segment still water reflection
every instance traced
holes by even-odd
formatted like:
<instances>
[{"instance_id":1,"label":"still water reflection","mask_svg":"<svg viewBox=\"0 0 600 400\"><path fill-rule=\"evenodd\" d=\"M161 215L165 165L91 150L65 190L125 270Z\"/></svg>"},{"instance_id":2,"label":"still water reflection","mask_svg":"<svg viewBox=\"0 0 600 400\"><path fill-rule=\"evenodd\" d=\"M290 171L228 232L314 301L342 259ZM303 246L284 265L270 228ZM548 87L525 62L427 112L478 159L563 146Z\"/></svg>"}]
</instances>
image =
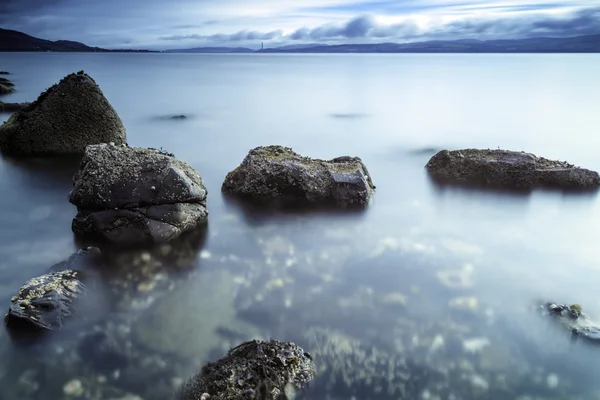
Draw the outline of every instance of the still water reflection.
<instances>
[{"instance_id":1,"label":"still water reflection","mask_svg":"<svg viewBox=\"0 0 600 400\"><path fill-rule=\"evenodd\" d=\"M600 121L591 111L600 101L600 87L590 78L598 57L427 57L222 56L15 54L2 69L21 71L15 101L28 100L67 73L83 69L94 77L126 123L130 145L163 147L194 166L202 174L208 189L209 227L154 249L109 251L97 277L106 303L98 302L89 324L54 334L34 345L17 346L4 329L0 334L0 397L10 399L88 398L93 399L164 399L203 363L223 356L228 348L250 338L293 340L313 355L319 374L302 398L317 399L587 399L600 398L600 388L596 382L597 348L576 342L531 309L538 300L580 304L591 316L600 315L600 302L596 295L600 278L599 205L595 195L566 195L558 192L506 193L437 187L428 180L423 167L437 147L505 147L568 160L592 169L600 169L595 148ZM67 200L77 161L17 161L4 158L0 165L0 299L5 305L28 278L41 274L84 244L74 242L69 226L76 210ZM219 191L223 176L237 165L249 149L262 144L282 144L311 157L361 156L378 187L370 209L359 213L284 213L259 211L225 199ZM546 86L561 94L552 105L562 113L542 111L535 103L547 95ZM570 137L560 135L570 123L565 116L581 116L586 106L589 113ZM550 80L537 73L560 67L571 71ZM189 112L190 118L173 120L156 118ZM45 74L39 73L35 57L44 57ZM577 79L589 82L573 92Z\"/></svg>"}]
</instances>

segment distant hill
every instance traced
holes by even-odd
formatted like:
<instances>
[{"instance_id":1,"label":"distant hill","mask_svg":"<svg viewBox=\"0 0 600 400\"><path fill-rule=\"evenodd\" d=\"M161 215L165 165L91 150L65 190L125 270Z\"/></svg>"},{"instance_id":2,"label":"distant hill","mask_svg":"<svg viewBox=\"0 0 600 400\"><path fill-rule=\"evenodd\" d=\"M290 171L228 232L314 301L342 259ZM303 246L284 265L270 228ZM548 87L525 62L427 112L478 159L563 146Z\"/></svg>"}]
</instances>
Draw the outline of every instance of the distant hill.
<instances>
[{"instance_id":1,"label":"distant hill","mask_svg":"<svg viewBox=\"0 0 600 400\"><path fill-rule=\"evenodd\" d=\"M339 45L307 44L294 44L258 50L242 47L199 47L183 49L172 49L161 51L167 53L595 53L600 52L600 35L586 35L573 37L561 38L544 37L508 40L487 40L483 41L471 39L449 40L437 40L408 43L348 44ZM21 32L12 30L0 29L0 51L39 52L156 52L159 51L122 49L113 50L96 47L91 47L79 42L64 40L52 41L36 38Z\"/></svg>"},{"instance_id":2,"label":"distant hill","mask_svg":"<svg viewBox=\"0 0 600 400\"><path fill-rule=\"evenodd\" d=\"M169 53L251 53L256 51L251 49L242 47L196 47L198 48L180 49L173 49L165 50L162 52Z\"/></svg>"},{"instance_id":3,"label":"distant hill","mask_svg":"<svg viewBox=\"0 0 600 400\"><path fill-rule=\"evenodd\" d=\"M408 43L353 44L335 45L324 45L290 48L282 47L270 48L256 51L263 53L593 53L600 52L600 35L587 35L576 37L560 38L540 37L536 38L505 40L488 40L484 41L468 39L443 41L439 40Z\"/></svg>"},{"instance_id":4,"label":"distant hill","mask_svg":"<svg viewBox=\"0 0 600 400\"><path fill-rule=\"evenodd\" d=\"M65 40L51 41L37 38L18 31L4 29L0 29L0 51L7 52L151 52L147 50L114 50L104 49L97 47L91 47L79 42Z\"/></svg>"}]
</instances>

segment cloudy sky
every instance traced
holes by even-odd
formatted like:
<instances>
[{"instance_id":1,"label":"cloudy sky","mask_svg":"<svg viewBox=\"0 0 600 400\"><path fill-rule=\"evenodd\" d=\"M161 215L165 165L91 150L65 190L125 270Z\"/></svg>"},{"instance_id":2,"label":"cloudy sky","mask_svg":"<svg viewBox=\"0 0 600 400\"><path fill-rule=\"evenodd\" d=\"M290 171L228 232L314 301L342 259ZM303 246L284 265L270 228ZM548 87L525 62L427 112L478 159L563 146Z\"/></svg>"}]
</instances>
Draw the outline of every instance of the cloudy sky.
<instances>
[{"instance_id":1,"label":"cloudy sky","mask_svg":"<svg viewBox=\"0 0 600 400\"><path fill-rule=\"evenodd\" d=\"M75 40L89 45L110 48L135 48L164 49L206 46L240 46L258 48L263 40L265 47L292 44L317 43L329 44L383 42L402 42L435 39L451 39L474 38L478 39L515 38L539 36L572 36L582 34L600 33L600 0L519 0L246 0L0 0L0 28L18 30L37 37L52 40Z\"/></svg>"}]
</instances>

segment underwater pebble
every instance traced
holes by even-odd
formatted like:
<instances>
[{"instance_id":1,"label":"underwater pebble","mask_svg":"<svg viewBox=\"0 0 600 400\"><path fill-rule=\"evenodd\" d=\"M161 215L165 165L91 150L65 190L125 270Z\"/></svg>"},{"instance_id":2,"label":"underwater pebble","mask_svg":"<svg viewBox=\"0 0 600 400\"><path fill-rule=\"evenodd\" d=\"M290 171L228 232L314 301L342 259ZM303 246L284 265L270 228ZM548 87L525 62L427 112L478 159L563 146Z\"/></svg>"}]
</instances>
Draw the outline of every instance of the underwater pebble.
<instances>
[{"instance_id":1,"label":"underwater pebble","mask_svg":"<svg viewBox=\"0 0 600 400\"><path fill-rule=\"evenodd\" d=\"M478 307L478 299L475 297L458 297L451 299L449 303L449 307L454 309L470 311L476 311Z\"/></svg>"},{"instance_id":2,"label":"underwater pebble","mask_svg":"<svg viewBox=\"0 0 600 400\"><path fill-rule=\"evenodd\" d=\"M552 373L548 375L546 379L546 382L549 388L553 389L559 386L559 379L557 375L553 373Z\"/></svg>"},{"instance_id":3,"label":"underwater pebble","mask_svg":"<svg viewBox=\"0 0 600 400\"><path fill-rule=\"evenodd\" d=\"M207 393L203 393L200 398L200 400L208 400L210 397L211 396Z\"/></svg>"},{"instance_id":4,"label":"underwater pebble","mask_svg":"<svg viewBox=\"0 0 600 400\"><path fill-rule=\"evenodd\" d=\"M490 341L486 338L475 338L471 339L467 339L463 341L463 349L467 352L471 353L475 353L481 351L482 349L490 344Z\"/></svg>"},{"instance_id":5,"label":"underwater pebble","mask_svg":"<svg viewBox=\"0 0 600 400\"><path fill-rule=\"evenodd\" d=\"M489 383L482 376L478 375L472 375L471 378L471 383L473 387L486 391L489 389Z\"/></svg>"},{"instance_id":6,"label":"underwater pebble","mask_svg":"<svg viewBox=\"0 0 600 400\"><path fill-rule=\"evenodd\" d=\"M200 258L203 259L208 259L212 256L210 252L206 250L202 250L199 255Z\"/></svg>"},{"instance_id":7,"label":"underwater pebble","mask_svg":"<svg viewBox=\"0 0 600 400\"><path fill-rule=\"evenodd\" d=\"M434 352L438 350L444 346L444 339L442 335L441 334L437 334L439 335L436 335L432 342L429 350L431 351L429 352Z\"/></svg>"},{"instance_id":8,"label":"underwater pebble","mask_svg":"<svg viewBox=\"0 0 600 400\"><path fill-rule=\"evenodd\" d=\"M66 383L63 387L63 391L65 395L73 397L79 397L83 395L85 391L84 390L83 385L80 380L76 379L75 379Z\"/></svg>"},{"instance_id":9,"label":"underwater pebble","mask_svg":"<svg viewBox=\"0 0 600 400\"><path fill-rule=\"evenodd\" d=\"M151 259L151 254L148 252L144 252L140 254L140 260L142 260L144 262L149 262Z\"/></svg>"}]
</instances>

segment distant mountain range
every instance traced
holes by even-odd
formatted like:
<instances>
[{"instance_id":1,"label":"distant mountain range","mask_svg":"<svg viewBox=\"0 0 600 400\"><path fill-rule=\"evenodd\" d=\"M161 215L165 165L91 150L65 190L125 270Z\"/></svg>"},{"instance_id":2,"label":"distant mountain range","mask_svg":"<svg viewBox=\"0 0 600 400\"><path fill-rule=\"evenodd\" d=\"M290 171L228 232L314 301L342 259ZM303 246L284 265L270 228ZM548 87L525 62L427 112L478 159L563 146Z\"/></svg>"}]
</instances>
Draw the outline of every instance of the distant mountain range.
<instances>
[{"instance_id":1,"label":"distant mountain range","mask_svg":"<svg viewBox=\"0 0 600 400\"><path fill-rule=\"evenodd\" d=\"M37 38L18 31L4 29L0 29L0 51L7 52L150 52L147 50L112 50L95 47L91 47L79 42L65 40L51 41Z\"/></svg>"},{"instance_id":2,"label":"distant mountain range","mask_svg":"<svg viewBox=\"0 0 600 400\"><path fill-rule=\"evenodd\" d=\"M161 51L167 53L595 53L600 52L600 35L584 35L575 37L559 38L543 37L523 39L503 40L487 40L483 41L470 39L456 40L436 40L408 43L351 44L335 45L311 44L299 44L282 46L257 50L243 47L202 47L166 50ZM24 33L12 30L0 29L0 51L39 52L49 51L58 52L160 52L147 50L130 50L126 49L112 50L88 46L82 43L64 40L50 41L33 37Z\"/></svg>"}]
</instances>

